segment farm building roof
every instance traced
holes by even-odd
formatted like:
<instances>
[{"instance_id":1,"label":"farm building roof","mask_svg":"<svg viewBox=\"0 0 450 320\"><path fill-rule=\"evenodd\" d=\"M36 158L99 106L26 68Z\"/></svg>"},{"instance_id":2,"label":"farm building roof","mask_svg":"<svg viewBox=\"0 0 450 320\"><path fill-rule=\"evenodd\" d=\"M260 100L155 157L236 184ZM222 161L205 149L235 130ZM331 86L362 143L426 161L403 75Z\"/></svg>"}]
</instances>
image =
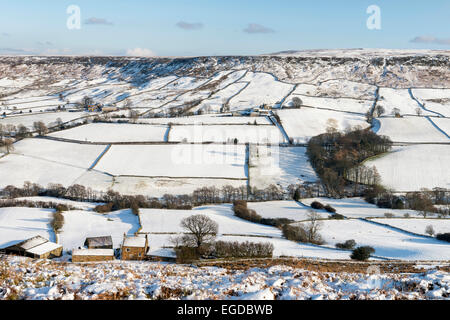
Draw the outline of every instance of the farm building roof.
<instances>
[{"instance_id":1,"label":"farm building roof","mask_svg":"<svg viewBox=\"0 0 450 320\"><path fill-rule=\"evenodd\" d=\"M123 244L124 247L145 247L146 243L146 239L145 237L135 236L125 236Z\"/></svg>"},{"instance_id":2,"label":"farm building roof","mask_svg":"<svg viewBox=\"0 0 450 320\"><path fill-rule=\"evenodd\" d=\"M32 248L28 250L27 251L27 252L38 255L42 255L43 254L54 250L63 247L60 245L49 241Z\"/></svg>"},{"instance_id":3,"label":"farm building roof","mask_svg":"<svg viewBox=\"0 0 450 320\"><path fill-rule=\"evenodd\" d=\"M40 236L36 236L18 243L14 246L19 247L25 250L28 250L37 246L45 243L49 241L48 240Z\"/></svg>"},{"instance_id":4,"label":"farm building roof","mask_svg":"<svg viewBox=\"0 0 450 320\"><path fill-rule=\"evenodd\" d=\"M102 236L100 237L92 237L86 238L85 245L89 247L98 247L111 246L112 248L113 244L112 237L110 236Z\"/></svg>"}]
</instances>

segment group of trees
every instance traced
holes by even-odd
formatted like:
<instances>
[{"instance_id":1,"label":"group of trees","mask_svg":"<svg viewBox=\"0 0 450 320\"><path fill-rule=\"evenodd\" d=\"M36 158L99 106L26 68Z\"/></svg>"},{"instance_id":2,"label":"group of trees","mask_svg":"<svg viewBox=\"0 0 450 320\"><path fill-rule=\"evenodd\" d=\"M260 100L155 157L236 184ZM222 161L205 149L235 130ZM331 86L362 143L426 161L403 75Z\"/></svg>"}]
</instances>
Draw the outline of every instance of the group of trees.
<instances>
[{"instance_id":1,"label":"group of trees","mask_svg":"<svg viewBox=\"0 0 450 320\"><path fill-rule=\"evenodd\" d=\"M435 188L431 190L423 189L421 191L409 192L403 195L395 194L394 191L387 189L380 185L374 185L367 189L364 196L365 200L370 203L375 204L379 207L383 208L398 209L410 209L418 211L425 219L428 215L437 214L443 217L447 216L449 213L449 209L440 208L436 208L435 205L450 205L450 190L442 188Z\"/></svg>"},{"instance_id":2,"label":"group of trees","mask_svg":"<svg viewBox=\"0 0 450 320\"><path fill-rule=\"evenodd\" d=\"M92 188L77 184L66 187L60 184L51 183L44 187L38 184L29 182L25 182L21 188L11 185L7 186L0 191L0 195L10 199L19 197L40 196L48 196L79 201L102 202L109 205L100 208L97 210L104 212L121 209L137 207L146 208L192 209L192 207L206 204L225 203L229 203L238 200L253 200L257 201L266 200L277 200L281 199L283 195L282 191L273 186L266 189L256 191L256 196L249 193L246 186L234 187L228 185L221 188L211 187L205 187L194 190L192 194L176 195L166 194L160 198L137 195L132 196L128 195L123 195L112 190L105 191L107 192L93 190Z\"/></svg>"},{"instance_id":3,"label":"group of trees","mask_svg":"<svg viewBox=\"0 0 450 320\"><path fill-rule=\"evenodd\" d=\"M375 168L367 168L361 165L361 162L369 157L374 156L389 151L392 146L392 141L387 137L377 135L371 131L366 129L356 128L352 131L342 133L330 128L328 132L311 138L308 144L307 150L307 154L313 167L319 176L329 196L342 196L344 193L344 187L351 183L348 178L355 178L357 185L362 183L367 184L376 184L380 180Z\"/></svg>"},{"instance_id":4,"label":"group of trees","mask_svg":"<svg viewBox=\"0 0 450 320\"><path fill-rule=\"evenodd\" d=\"M197 214L199 215L193 215L183 219L180 224L181 228L184 230L184 234L180 236L171 239L174 246L178 262L190 262L201 257L224 258L238 257L243 258L255 258L272 257L274 246L269 243L253 243L248 241L241 243L237 242L215 241L218 233L219 227L217 223L205 215Z\"/></svg>"}]
</instances>

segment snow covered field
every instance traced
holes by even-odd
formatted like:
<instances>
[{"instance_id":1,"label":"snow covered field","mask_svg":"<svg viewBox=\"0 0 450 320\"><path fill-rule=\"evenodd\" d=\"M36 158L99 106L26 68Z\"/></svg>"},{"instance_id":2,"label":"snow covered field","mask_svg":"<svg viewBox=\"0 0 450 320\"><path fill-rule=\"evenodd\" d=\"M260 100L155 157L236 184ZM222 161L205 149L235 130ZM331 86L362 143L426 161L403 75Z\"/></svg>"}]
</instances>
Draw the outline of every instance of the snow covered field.
<instances>
[{"instance_id":1,"label":"snow covered field","mask_svg":"<svg viewBox=\"0 0 450 320\"><path fill-rule=\"evenodd\" d=\"M235 125L239 124L244 125L253 125L256 121L256 124L261 125L270 125L272 124L267 117L251 117L235 116L231 116L231 114L211 115L199 115L186 117L166 118L147 118L139 119L139 123L158 124L163 124L168 125L169 123L173 124L182 125L223 125L230 124Z\"/></svg>"},{"instance_id":2,"label":"snow covered field","mask_svg":"<svg viewBox=\"0 0 450 320\"><path fill-rule=\"evenodd\" d=\"M266 188L272 184L279 185L285 188L292 184L307 182L313 182L319 180L308 160L305 147L254 146L250 146L250 156L249 163L250 185L261 189Z\"/></svg>"},{"instance_id":3,"label":"snow covered field","mask_svg":"<svg viewBox=\"0 0 450 320\"><path fill-rule=\"evenodd\" d=\"M114 178L114 184L110 177L106 176L102 178L106 179L103 184L98 184L102 180L96 179L93 182L90 178L86 180L89 184L97 183L97 186L96 190L106 190L109 188L122 194L133 195L150 195L154 197L161 197L167 194L181 195L186 194L190 194L199 188L208 187L214 187L219 189L225 186L231 186L237 188L247 186L247 180L221 179L195 178L167 178L145 177L139 177L119 176ZM85 180L83 178L77 182L81 183Z\"/></svg>"},{"instance_id":4,"label":"snow covered field","mask_svg":"<svg viewBox=\"0 0 450 320\"><path fill-rule=\"evenodd\" d=\"M55 236L51 226L52 212L55 210L49 209L27 208L14 207L12 208L0 208L0 248L8 247L17 243L35 236L39 235L51 241L55 242Z\"/></svg>"},{"instance_id":5,"label":"snow covered field","mask_svg":"<svg viewBox=\"0 0 450 320\"><path fill-rule=\"evenodd\" d=\"M270 226L249 222L234 216L230 204L216 205L197 207L192 210L140 209L140 219L142 226L140 233L149 233L150 251L156 251L160 250L164 247L173 247L171 239L180 235L183 230L180 226L181 219L197 214L205 215L219 224L219 232L217 240L242 242L246 241L255 242L268 242L274 244L274 256L307 257L311 257L333 259L348 259L349 253L345 251L338 250L333 248L321 247L312 245L293 242L282 238L280 229ZM278 213L279 217L286 215L291 217L296 214L306 216L306 209L298 205L298 212L290 207L289 212ZM279 209L283 206L282 202L263 203L268 205L273 209ZM267 210L262 215L273 216ZM288 201L285 205L290 205Z\"/></svg>"},{"instance_id":6,"label":"snow covered field","mask_svg":"<svg viewBox=\"0 0 450 320\"><path fill-rule=\"evenodd\" d=\"M105 149L106 146L98 145L80 144L55 141L44 139L25 139L18 142L14 145L15 149L12 153L24 156L29 158L30 164L36 159L73 166L86 169L90 167Z\"/></svg>"},{"instance_id":7,"label":"snow covered field","mask_svg":"<svg viewBox=\"0 0 450 320\"><path fill-rule=\"evenodd\" d=\"M290 219L296 221L301 221L308 220L308 212L311 208L295 201L291 200L283 200L281 201L255 202L248 202L247 207L251 209L255 210L257 214L264 218L285 218ZM321 218L329 218L331 215L321 209L320 211L312 210L317 212Z\"/></svg>"},{"instance_id":8,"label":"snow covered field","mask_svg":"<svg viewBox=\"0 0 450 320\"><path fill-rule=\"evenodd\" d=\"M413 218L405 219L390 218L388 219L373 219L372 221L380 222L381 223L386 224L408 231L419 234L428 235L425 231L427 226L431 225L436 234L443 233L450 233L450 219L426 219L422 218L412 219Z\"/></svg>"},{"instance_id":9,"label":"snow covered field","mask_svg":"<svg viewBox=\"0 0 450 320\"><path fill-rule=\"evenodd\" d=\"M363 116L341 112L302 107L301 109L290 109L280 110L276 112L280 118L282 125L290 139L293 139L294 143L305 143L312 137L326 132L326 130L329 124L329 119L336 120L337 130L343 130L349 127L360 126L363 128L370 127Z\"/></svg>"},{"instance_id":10,"label":"snow covered field","mask_svg":"<svg viewBox=\"0 0 450 320\"><path fill-rule=\"evenodd\" d=\"M163 142L168 131L168 127L164 125L150 125L128 124L93 123L61 131L50 134L49 136L73 140L105 143L124 142Z\"/></svg>"},{"instance_id":11,"label":"snow covered field","mask_svg":"<svg viewBox=\"0 0 450 320\"><path fill-rule=\"evenodd\" d=\"M413 95L423 104L425 108L438 113L446 117L450 117L450 89L412 89Z\"/></svg>"},{"instance_id":12,"label":"snow covered field","mask_svg":"<svg viewBox=\"0 0 450 320\"><path fill-rule=\"evenodd\" d=\"M333 246L337 243L342 243L350 239L354 239L358 246L371 246L376 250L374 255L392 259L413 260L450 260L450 244L439 240L414 235L369 222L355 219L349 220L328 220L322 221L322 227L319 232L327 244Z\"/></svg>"},{"instance_id":13,"label":"snow covered field","mask_svg":"<svg viewBox=\"0 0 450 320\"><path fill-rule=\"evenodd\" d=\"M57 162L35 158L31 159L29 157L15 154L10 154L0 159L0 164L1 172L8 172L12 174L2 174L2 178L0 180L0 187L4 189L7 185L22 186L24 182L28 181L46 186L50 183L59 183L66 187L72 185L75 180L86 172L87 169Z\"/></svg>"},{"instance_id":14,"label":"snow covered field","mask_svg":"<svg viewBox=\"0 0 450 320\"><path fill-rule=\"evenodd\" d=\"M375 86L367 84L349 81L342 79L337 80L332 80L320 82L316 85L306 84L299 84L293 94L296 94L306 96L321 97L344 98L350 98L360 100L374 100L376 88Z\"/></svg>"},{"instance_id":15,"label":"snow covered field","mask_svg":"<svg viewBox=\"0 0 450 320\"><path fill-rule=\"evenodd\" d=\"M301 199L301 203L310 206L312 202L317 201L325 205L329 205L336 209L336 213L343 215L348 218L361 218L380 217L384 217L385 213L390 213L397 217L403 217L406 213L412 217L416 217L419 216L419 213L413 210L408 210L390 209L380 208L375 205L365 202L364 199L356 197L357 198L345 198L341 199L323 198L317 198Z\"/></svg>"},{"instance_id":16,"label":"snow covered field","mask_svg":"<svg viewBox=\"0 0 450 320\"><path fill-rule=\"evenodd\" d=\"M450 141L450 118L431 118L432 122L433 122L443 131L444 131L447 136L448 140L449 143Z\"/></svg>"},{"instance_id":17,"label":"snow covered field","mask_svg":"<svg viewBox=\"0 0 450 320\"><path fill-rule=\"evenodd\" d=\"M422 143L445 142L450 142L449 138L435 127L433 125L427 118L423 117L410 116L410 117L397 118L391 117L384 117L378 118L381 124L380 128L376 133L379 135L386 135L394 142L407 142ZM432 121L438 121L440 118L432 118Z\"/></svg>"},{"instance_id":18,"label":"snow covered field","mask_svg":"<svg viewBox=\"0 0 450 320\"><path fill-rule=\"evenodd\" d=\"M292 100L295 96L302 100L304 106L331 109L338 111L343 111L350 112L359 113L363 115L370 110L373 105L374 101L370 100L359 100L348 98L334 98L309 96L296 94L292 94L287 100L292 104Z\"/></svg>"},{"instance_id":19,"label":"snow covered field","mask_svg":"<svg viewBox=\"0 0 450 320\"><path fill-rule=\"evenodd\" d=\"M192 210L178 210L156 209L140 209L140 218L142 226L141 233L153 232L158 233L179 233L184 232L180 225L181 220L187 217L197 214L205 215L215 221L219 226L219 234L228 234L271 237L281 238L281 231L276 228L255 223L252 223L234 216L230 204L216 205L197 207Z\"/></svg>"},{"instance_id":20,"label":"snow covered field","mask_svg":"<svg viewBox=\"0 0 450 320\"><path fill-rule=\"evenodd\" d=\"M138 217L132 213L130 209L126 209L103 214L87 211L74 210L72 211L67 211L63 213L64 219L64 225L58 236L59 242L63 247L65 251L79 248L84 246L84 240L88 237L111 236L113 241L113 248L119 248L122 242L124 233L130 235L138 231L139 227Z\"/></svg>"},{"instance_id":21,"label":"snow covered field","mask_svg":"<svg viewBox=\"0 0 450 320\"><path fill-rule=\"evenodd\" d=\"M180 141L200 143L205 142L233 143L236 138L238 143L277 144L286 142L280 130L275 126L263 125L265 126L253 125L215 125L211 126L203 125L184 125L182 126L172 126L169 135L169 141L179 142Z\"/></svg>"},{"instance_id":22,"label":"snow covered field","mask_svg":"<svg viewBox=\"0 0 450 320\"><path fill-rule=\"evenodd\" d=\"M38 113L25 114L21 115L8 116L5 118L0 118L0 124L6 125L11 124L17 126L21 124L28 128L30 131L34 131L33 123L36 122L42 121L47 127L51 127L57 125L57 119L60 118L64 122L73 121L79 119L80 123L84 118L93 116L93 113L81 112L40 112Z\"/></svg>"},{"instance_id":23,"label":"snow covered field","mask_svg":"<svg viewBox=\"0 0 450 320\"><path fill-rule=\"evenodd\" d=\"M450 172L449 168L450 158L450 145L414 145L412 146L394 147L392 152L380 157L365 162L365 166L375 166L381 176L381 180L382 184L397 191L417 191L423 188L427 188L431 189L437 187L450 188Z\"/></svg>"},{"instance_id":24,"label":"snow covered field","mask_svg":"<svg viewBox=\"0 0 450 320\"><path fill-rule=\"evenodd\" d=\"M232 111L245 109L258 106L264 104L273 105L278 103L292 91L295 85L280 82L275 79L272 75L264 73L258 73L248 72L239 82L250 82L250 84L235 97L230 100L230 108ZM260 89L264 87L264 91Z\"/></svg>"},{"instance_id":25,"label":"snow covered field","mask_svg":"<svg viewBox=\"0 0 450 320\"><path fill-rule=\"evenodd\" d=\"M385 115L393 115L393 110L396 108L400 110L401 115L416 115L416 109L420 108L418 103L412 98L408 90L409 89L400 89L384 88L380 88L379 93L379 99L377 105L382 106L385 110ZM422 115L435 115L434 113L421 109Z\"/></svg>"},{"instance_id":26,"label":"snow covered field","mask_svg":"<svg viewBox=\"0 0 450 320\"><path fill-rule=\"evenodd\" d=\"M182 144L178 145L115 145L102 157L95 169L115 175L121 175L155 177L198 177L213 178L211 177L246 179L245 150L245 146L241 145L191 145Z\"/></svg>"}]
</instances>

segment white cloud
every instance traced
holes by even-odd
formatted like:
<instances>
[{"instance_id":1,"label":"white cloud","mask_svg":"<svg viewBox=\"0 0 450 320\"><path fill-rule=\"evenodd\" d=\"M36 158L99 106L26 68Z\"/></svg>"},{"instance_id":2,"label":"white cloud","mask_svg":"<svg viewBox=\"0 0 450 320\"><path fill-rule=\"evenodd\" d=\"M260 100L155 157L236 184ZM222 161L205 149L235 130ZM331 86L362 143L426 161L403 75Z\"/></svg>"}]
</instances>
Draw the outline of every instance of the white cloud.
<instances>
[{"instance_id":1,"label":"white cloud","mask_svg":"<svg viewBox=\"0 0 450 320\"><path fill-rule=\"evenodd\" d=\"M132 49L128 49L125 53L129 56L143 56L147 57L156 56L156 54L152 51L150 49L140 48L136 48Z\"/></svg>"},{"instance_id":2,"label":"white cloud","mask_svg":"<svg viewBox=\"0 0 450 320\"><path fill-rule=\"evenodd\" d=\"M109 25L111 26L115 24L103 18L92 17L87 19L86 19L84 23L88 25Z\"/></svg>"},{"instance_id":3,"label":"white cloud","mask_svg":"<svg viewBox=\"0 0 450 320\"><path fill-rule=\"evenodd\" d=\"M243 31L247 33L253 34L260 33L271 33L275 32L274 30L259 24L254 23L250 23Z\"/></svg>"},{"instance_id":4,"label":"white cloud","mask_svg":"<svg viewBox=\"0 0 450 320\"><path fill-rule=\"evenodd\" d=\"M182 29L187 30L197 30L203 28L203 24L201 23L191 23L183 21L180 21L175 25Z\"/></svg>"},{"instance_id":5,"label":"white cloud","mask_svg":"<svg viewBox=\"0 0 450 320\"><path fill-rule=\"evenodd\" d=\"M428 43L444 45L450 45L450 38L438 38L431 36L418 36L411 40L410 41L410 42L415 43Z\"/></svg>"}]
</instances>

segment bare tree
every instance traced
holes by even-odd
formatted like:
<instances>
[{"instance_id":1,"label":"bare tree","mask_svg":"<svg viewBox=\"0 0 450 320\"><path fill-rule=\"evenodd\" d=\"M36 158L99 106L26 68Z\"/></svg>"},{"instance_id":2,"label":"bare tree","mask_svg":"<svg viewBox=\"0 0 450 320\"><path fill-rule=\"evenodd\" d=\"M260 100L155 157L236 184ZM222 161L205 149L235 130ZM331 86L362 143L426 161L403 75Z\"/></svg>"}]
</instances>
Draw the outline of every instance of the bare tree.
<instances>
[{"instance_id":1,"label":"bare tree","mask_svg":"<svg viewBox=\"0 0 450 320\"><path fill-rule=\"evenodd\" d=\"M415 109L417 116L421 116L422 114L422 109L419 107L418 107Z\"/></svg>"},{"instance_id":2,"label":"bare tree","mask_svg":"<svg viewBox=\"0 0 450 320\"><path fill-rule=\"evenodd\" d=\"M307 236L308 242L313 243L319 244L323 243L322 237L319 233L320 229L321 229L323 224L320 220L320 215L316 212L312 210L308 210L308 220L309 220L305 225L305 229Z\"/></svg>"},{"instance_id":3,"label":"bare tree","mask_svg":"<svg viewBox=\"0 0 450 320\"><path fill-rule=\"evenodd\" d=\"M428 225L425 230L425 233L429 235L429 236L433 236L435 233L434 229L432 225Z\"/></svg>"},{"instance_id":4,"label":"bare tree","mask_svg":"<svg viewBox=\"0 0 450 320\"><path fill-rule=\"evenodd\" d=\"M401 117L400 110L399 108L393 108L392 113L394 116L398 118Z\"/></svg>"},{"instance_id":5,"label":"bare tree","mask_svg":"<svg viewBox=\"0 0 450 320\"><path fill-rule=\"evenodd\" d=\"M379 117L386 112L385 111L385 110L383 106L381 105L377 105L376 107L376 111L377 117Z\"/></svg>"},{"instance_id":6,"label":"bare tree","mask_svg":"<svg viewBox=\"0 0 450 320\"><path fill-rule=\"evenodd\" d=\"M139 117L139 115L138 111L130 109L129 112L129 118L130 118L132 123L136 123Z\"/></svg>"},{"instance_id":7,"label":"bare tree","mask_svg":"<svg viewBox=\"0 0 450 320\"><path fill-rule=\"evenodd\" d=\"M189 233L182 237L182 243L187 246L192 247L200 248L204 244L211 242L216 238L218 231L218 224L205 215L194 215L189 217L182 220L180 226Z\"/></svg>"},{"instance_id":8,"label":"bare tree","mask_svg":"<svg viewBox=\"0 0 450 320\"><path fill-rule=\"evenodd\" d=\"M6 138L8 139L4 139L3 144L5 148L7 154L8 154L15 149L13 144L14 142L14 140L10 138Z\"/></svg>"},{"instance_id":9,"label":"bare tree","mask_svg":"<svg viewBox=\"0 0 450 320\"><path fill-rule=\"evenodd\" d=\"M39 135L43 135L47 133L48 131L48 129L46 125L42 121L38 121L33 123L33 127L38 134Z\"/></svg>"}]
</instances>

